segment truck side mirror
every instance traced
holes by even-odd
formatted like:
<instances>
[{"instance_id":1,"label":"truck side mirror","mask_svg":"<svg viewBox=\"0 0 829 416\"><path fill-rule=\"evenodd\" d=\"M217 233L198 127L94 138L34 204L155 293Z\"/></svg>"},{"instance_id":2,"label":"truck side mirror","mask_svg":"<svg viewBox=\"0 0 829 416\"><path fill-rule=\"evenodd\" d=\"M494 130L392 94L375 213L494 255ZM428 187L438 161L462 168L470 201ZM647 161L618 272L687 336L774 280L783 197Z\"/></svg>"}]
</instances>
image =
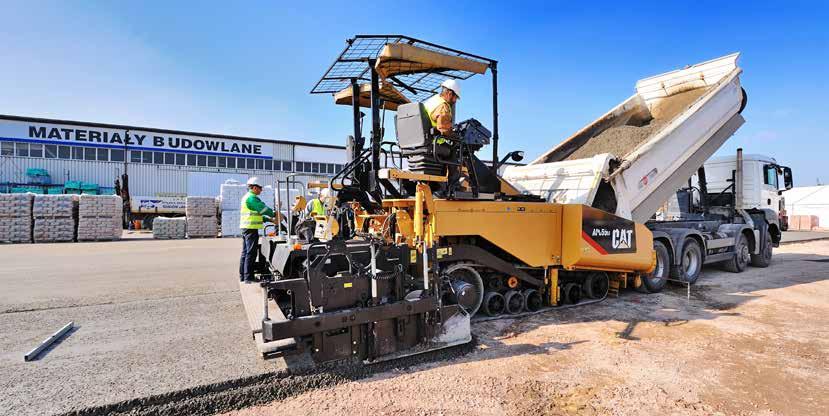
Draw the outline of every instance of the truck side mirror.
<instances>
[{"instance_id":1,"label":"truck side mirror","mask_svg":"<svg viewBox=\"0 0 829 416\"><path fill-rule=\"evenodd\" d=\"M784 184L786 190L792 189L793 185L793 177L792 173L791 168L787 167L782 167L783 172Z\"/></svg>"}]
</instances>

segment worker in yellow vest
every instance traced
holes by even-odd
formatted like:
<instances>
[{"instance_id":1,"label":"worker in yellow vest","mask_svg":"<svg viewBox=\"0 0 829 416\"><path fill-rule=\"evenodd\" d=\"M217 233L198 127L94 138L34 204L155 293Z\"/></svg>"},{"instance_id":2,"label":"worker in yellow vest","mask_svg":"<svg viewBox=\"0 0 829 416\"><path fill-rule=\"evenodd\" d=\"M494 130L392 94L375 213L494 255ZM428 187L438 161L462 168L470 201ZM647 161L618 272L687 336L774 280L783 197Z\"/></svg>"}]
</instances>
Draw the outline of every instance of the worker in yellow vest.
<instances>
[{"instance_id":1,"label":"worker in yellow vest","mask_svg":"<svg viewBox=\"0 0 829 416\"><path fill-rule=\"evenodd\" d=\"M460 83L453 79L447 79L441 85L442 89L440 93L433 96L428 99L423 103L430 120L432 127L436 128L442 135L449 135L454 124L455 116L455 104L460 98Z\"/></svg>"},{"instance_id":2,"label":"worker in yellow vest","mask_svg":"<svg viewBox=\"0 0 829 416\"><path fill-rule=\"evenodd\" d=\"M317 197L313 199L306 205L306 214L312 218L316 216L326 216L325 200L330 194L329 188L324 188L315 196Z\"/></svg>"},{"instance_id":3,"label":"worker in yellow vest","mask_svg":"<svg viewBox=\"0 0 829 416\"><path fill-rule=\"evenodd\" d=\"M247 186L249 191L242 199L240 207L240 227L242 231L243 245L240 261L240 281L247 283L253 282L253 274L254 264L256 260L259 235L259 230L263 229L265 220L275 217L275 212L260 200L259 195L262 191L263 187L259 179L255 177L251 177L247 182Z\"/></svg>"}]
</instances>

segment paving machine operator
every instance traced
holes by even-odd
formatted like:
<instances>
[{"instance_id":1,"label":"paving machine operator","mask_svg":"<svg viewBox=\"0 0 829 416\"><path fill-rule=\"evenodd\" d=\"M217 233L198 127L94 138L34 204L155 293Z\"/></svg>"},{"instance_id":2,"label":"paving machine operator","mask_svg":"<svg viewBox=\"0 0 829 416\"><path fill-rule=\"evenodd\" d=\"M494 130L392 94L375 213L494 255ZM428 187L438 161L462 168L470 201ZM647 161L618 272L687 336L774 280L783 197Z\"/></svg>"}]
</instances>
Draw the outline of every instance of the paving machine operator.
<instances>
[{"instance_id":1,"label":"paving machine operator","mask_svg":"<svg viewBox=\"0 0 829 416\"><path fill-rule=\"evenodd\" d=\"M264 223L266 219L271 220L275 215L274 211L265 204L258 196L262 191L263 188L261 183L257 177L252 177L247 181L247 185L249 192L242 198L240 209L240 227L242 231L243 245L240 261L240 280L247 283L253 281L253 272L257 254L259 231L264 228Z\"/></svg>"},{"instance_id":2,"label":"paving machine operator","mask_svg":"<svg viewBox=\"0 0 829 416\"><path fill-rule=\"evenodd\" d=\"M454 123L455 115L455 104L460 98L460 83L452 79L447 79L441 85L442 89L440 93L433 96L426 100L423 104L429 116L431 122L431 126L437 129L443 136L447 136L451 134Z\"/></svg>"}]
</instances>

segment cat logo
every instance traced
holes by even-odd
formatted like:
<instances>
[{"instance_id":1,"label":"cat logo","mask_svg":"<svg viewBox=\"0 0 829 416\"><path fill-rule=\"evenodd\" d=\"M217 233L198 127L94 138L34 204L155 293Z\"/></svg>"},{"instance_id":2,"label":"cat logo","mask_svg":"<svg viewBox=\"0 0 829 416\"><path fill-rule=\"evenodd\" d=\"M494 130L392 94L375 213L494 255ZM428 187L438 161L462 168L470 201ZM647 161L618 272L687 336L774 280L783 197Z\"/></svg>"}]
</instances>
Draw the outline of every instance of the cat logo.
<instances>
[{"instance_id":1,"label":"cat logo","mask_svg":"<svg viewBox=\"0 0 829 416\"><path fill-rule=\"evenodd\" d=\"M615 229L612 232L612 237L611 241L613 249L630 249L631 247L632 238L633 230Z\"/></svg>"}]
</instances>

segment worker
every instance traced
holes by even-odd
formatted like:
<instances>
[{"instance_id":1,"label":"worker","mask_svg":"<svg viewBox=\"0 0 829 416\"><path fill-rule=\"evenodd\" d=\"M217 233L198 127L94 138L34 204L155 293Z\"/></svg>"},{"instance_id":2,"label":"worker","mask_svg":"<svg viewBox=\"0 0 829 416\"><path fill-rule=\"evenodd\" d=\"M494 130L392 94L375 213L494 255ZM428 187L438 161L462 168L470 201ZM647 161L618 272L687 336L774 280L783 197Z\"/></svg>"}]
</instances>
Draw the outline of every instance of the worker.
<instances>
[{"instance_id":1,"label":"worker","mask_svg":"<svg viewBox=\"0 0 829 416\"><path fill-rule=\"evenodd\" d=\"M428 99L423 103L430 120L432 127L436 128L441 134L445 136L450 134L454 124L455 108L455 104L460 98L460 83L453 79L447 79L441 85L442 89L440 93L435 95Z\"/></svg>"},{"instance_id":2,"label":"worker","mask_svg":"<svg viewBox=\"0 0 829 416\"><path fill-rule=\"evenodd\" d=\"M253 270L257 255L257 251L259 234L259 230L263 229L265 220L275 217L274 211L265 204L259 197L263 188L260 180L256 177L251 177L247 182L247 186L249 191L243 198L241 202L240 213L240 228L242 229L243 245L240 261L240 281L247 283L253 282Z\"/></svg>"},{"instance_id":3,"label":"worker","mask_svg":"<svg viewBox=\"0 0 829 416\"><path fill-rule=\"evenodd\" d=\"M330 194L329 188L323 188L316 196L306 207L306 213L309 217L320 216L326 216L325 204L325 200Z\"/></svg>"}]
</instances>

